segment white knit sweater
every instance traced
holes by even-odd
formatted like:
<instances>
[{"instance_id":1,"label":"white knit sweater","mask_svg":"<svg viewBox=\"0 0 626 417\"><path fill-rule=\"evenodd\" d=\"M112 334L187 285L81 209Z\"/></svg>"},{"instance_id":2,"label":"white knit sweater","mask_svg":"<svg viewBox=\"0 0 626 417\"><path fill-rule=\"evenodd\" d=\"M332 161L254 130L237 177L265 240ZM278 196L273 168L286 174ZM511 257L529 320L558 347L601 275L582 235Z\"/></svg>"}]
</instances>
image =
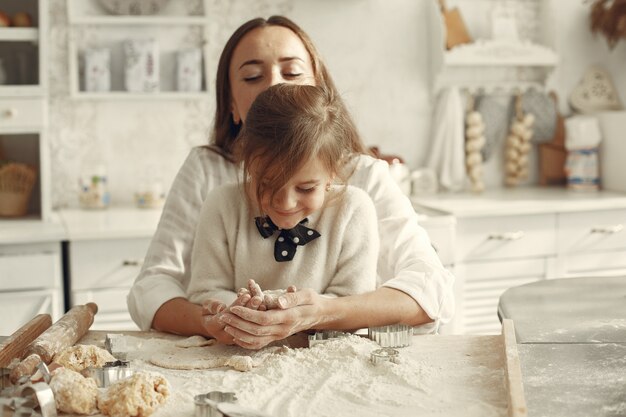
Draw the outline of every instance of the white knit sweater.
<instances>
[{"instance_id":1,"label":"white knit sweater","mask_svg":"<svg viewBox=\"0 0 626 417\"><path fill-rule=\"evenodd\" d=\"M246 287L249 279L253 279L264 289L283 289L294 284L298 289L311 288L321 294L340 296L364 293L376 289L376 263L379 246L375 208L369 196L363 191L351 186L334 188L327 195L327 203L323 208L308 216L306 227L313 228L322 236L298 248L292 261L278 262L274 259L274 247L278 232L266 239L261 236L255 224L254 217L260 215L257 209L249 204L241 187L236 184L230 184L213 189L207 196L201 211L191 259L191 280L187 291L190 301L198 303L211 298L217 298L229 305L235 300L237 289Z\"/></svg>"},{"instance_id":2,"label":"white knit sweater","mask_svg":"<svg viewBox=\"0 0 626 417\"><path fill-rule=\"evenodd\" d=\"M197 147L192 149L174 181L167 198L159 224L145 258L142 269L129 293L127 300L131 316L142 330L149 330L156 312L166 301L179 297L185 297L191 276L191 252L202 205L209 191L223 184L234 183L242 176L238 167L206 147ZM424 229L419 226L416 214L409 200L401 191L391 176L386 162L367 156L361 156L354 161L354 172L348 183L364 190L372 200L376 209L380 242L377 269L382 285L402 291L412 297L436 323L449 321L454 313L453 275L443 267Z\"/></svg>"}]
</instances>

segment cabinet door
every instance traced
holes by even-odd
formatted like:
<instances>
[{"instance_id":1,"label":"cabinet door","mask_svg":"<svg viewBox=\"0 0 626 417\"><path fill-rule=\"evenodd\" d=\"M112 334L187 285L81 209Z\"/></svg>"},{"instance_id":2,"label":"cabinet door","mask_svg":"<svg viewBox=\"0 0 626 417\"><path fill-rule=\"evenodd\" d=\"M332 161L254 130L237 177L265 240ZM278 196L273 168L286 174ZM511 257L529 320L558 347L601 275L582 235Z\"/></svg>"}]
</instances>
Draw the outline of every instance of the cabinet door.
<instances>
[{"instance_id":1,"label":"cabinet door","mask_svg":"<svg viewBox=\"0 0 626 417\"><path fill-rule=\"evenodd\" d=\"M50 288L60 288L61 282L60 277L61 265L59 253L33 252L29 250L27 252L19 253L4 253L0 252L0 289L4 291L7 290L17 290Z\"/></svg>"},{"instance_id":2,"label":"cabinet door","mask_svg":"<svg viewBox=\"0 0 626 417\"><path fill-rule=\"evenodd\" d=\"M507 259L550 256L556 253L556 216L552 214L540 215L508 216L489 218L464 218L457 221L457 246L455 252L457 261L464 262L487 260Z\"/></svg>"},{"instance_id":3,"label":"cabinet door","mask_svg":"<svg viewBox=\"0 0 626 417\"><path fill-rule=\"evenodd\" d=\"M130 287L139 272L151 239L138 238L137 239L97 240L74 241L70 243L70 264L71 290L89 290L100 288Z\"/></svg>"},{"instance_id":4,"label":"cabinet door","mask_svg":"<svg viewBox=\"0 0 626 417\"><path fill-rule=\"evenodd\" d=\"M96 303L99 307L98 312L95 317L91 330L138 330L138 328L131 318L127 308L126 297L130 288L114 288L112 289L82 290L72 292L72 299L74 304L84 304L90 302Z\"/></svg>"},{"instance_id":5,"label":"cabinet door","mask_svg":"<svg viewBox=\"0 0 626 417\"><path fill-rule=\"evenodd\" d=\"M0 335L9 335L33 318L35 315L48 313L52 316L53 322L60 318L62 311L62 298L60 290L56 289L54 290L31 291L15 292L6 292L0 293L0 318Z\"/></svg>"},{"instance_id":6,"label":"cabinet door","mask_svg":"<svg viewBox=\"0 0 626 417\"><path fill-rule=\"evenodd\" d=\"M623 258L626 254L626 210L606 210L590 212L558 214L558 245L560 253L582 253L616 251L620 251ZM601 268L601 264L596 265Z\"/></svg>"},{"instance_id":7,"label":"cabinet door","mask_svg":"<svg viewBox=\"0 0 626 417\"><path fill-rule=\"evenodd\" d=\"M468 334L501 334L501 326L497 314L497 309L499 298L505 290L509 288L540 280L547 279L549 270L549 259L545 258L465 263L460 265L455 269L458 289L457 306L457 312L454 321L454 332Z\"/></svg>"}]
</instances>

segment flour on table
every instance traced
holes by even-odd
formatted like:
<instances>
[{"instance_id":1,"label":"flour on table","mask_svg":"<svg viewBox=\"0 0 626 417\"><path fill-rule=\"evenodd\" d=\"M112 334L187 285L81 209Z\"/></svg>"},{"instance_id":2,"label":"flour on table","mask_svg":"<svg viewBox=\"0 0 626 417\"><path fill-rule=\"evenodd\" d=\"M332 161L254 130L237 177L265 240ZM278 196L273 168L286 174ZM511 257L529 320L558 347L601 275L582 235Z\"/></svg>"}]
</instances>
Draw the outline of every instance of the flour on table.
<instances>
[{"instance_id":1,"label":"flour on table","mask_svg":"<svg viewBox=\"0 0 626 417\"><path fill-rule=\"evenodd\" d=\"M73 371L80 372L89 367L103 367L106 362L111 362L116 360L108 351L93 345L77 345L66 348L54 357L53 361L62 366Z\"/></svg>"},{"instance_id":2,"label":"flour on table","mask_svg":"<svg viewBox=\"0 0 626 417\"><path fill-rule=\"evenodd\" d=\"M55 404L58 411L66 413L86 415L97 413L96 400L98 393L98 389L95 381L90 378L86 378L79 373L66 368L58 368L51 373L52 378L49 385L54 395Z\"/></svg>"},{"instance_id":3,"label":"flour on table","mask_svg":"<svg viewBox=\"0 0 626 417\"><path fill-rule=\"evenodd\" d=\"M123 417L132 416L145 417L150 415L158 408L165 403L170 393L170 387L168 381L162 376L154 373L138 372L128 378L118 381L99 394L97 398L97 405L102 414L113 417Z\"/></svg>"},{"instance_id":4,"label":"flour on table","mask_svg":"<svg viewBox=\"0 0 626 417\"><path fill-rule=\"evenodd\" d=\"M381 347L370 340L355 335L318 344L310 348L271 347L255 352L232 346L217 345L199 348L175 348L175 341L168 335L156 335L152 340L125 336L129 348L129 357L135 370L160 371L171 384L171 394L166 403L154 413L154 417L194 417L194 396L212 391L230 391L236 394L238 403L276 417L299 417L304 415L377 417L383 415L398 417L507 417L507 395L505 387L503 345L500 336L469 336L465 337L425 335L413 338L413 346L399 349L401 364L383 363L377 366L370 363L370 352ZM190 350L199 349L194 360L216 361L207 352L219 353L216 357L248 356L254 363L255 358L263 358L262 363L246 372L238 372L229 367L183 370L159 368L146 360L166 352L182 354Z\"/></svg>"}]
</instances>

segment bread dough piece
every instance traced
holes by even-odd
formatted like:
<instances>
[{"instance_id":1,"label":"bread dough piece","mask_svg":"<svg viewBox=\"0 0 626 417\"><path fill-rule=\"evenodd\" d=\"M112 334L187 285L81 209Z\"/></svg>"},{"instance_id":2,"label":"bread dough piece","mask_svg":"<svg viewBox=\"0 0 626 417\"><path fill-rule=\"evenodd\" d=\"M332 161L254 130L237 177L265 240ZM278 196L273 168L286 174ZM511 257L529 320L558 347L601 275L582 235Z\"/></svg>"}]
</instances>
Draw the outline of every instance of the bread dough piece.
<instances>
[{"instance_id":1,"label":"bread dough piece","mask_svg":"<svg viewBox=\"0 0 626 417\"><path fill-rule=\"evenodd\" d=\"M68 369L79 372L89 367L103 367L106 362L112 362L117 360L108 351L93 345L77 345L65 349L54 357L54 362Z\"/></svg>"},{"instance_id":2,"label":"bread dough piece","mask_svg":"<svg viewBox=\"0 0 626 417\"><path fill-rule=\"evenodd\" d=\"M239 371L249 371L255 367L261 366L270 355L284 352L287 347L268 347L258 351L252 351L235 346L228 346L220 344L207 347L195 347L183 349L172 349L162 352L157 352L149 359L150 363L163 368L172 369L188 370L195 369L209 369L229 366Z\"/></svg>"},{"instance_id":3,"label":"bread dough piece","mask_svg":"<svg viewBox=\"0 0 626 417\"><path fill-rule=\"evenodd\" d=\"M57 410L70 414L75 414L90 415L97 413L97 406L96 401L98 393L98 389L96 383L93 379L84 377L77 372L66 368L58 368L51 373L52 378L49 385L53 393Z\"/></svg>"},{"instance_id":4,"label":"bread dough piece","mask_svg":"<svg viewBox=\"0 0 626 417\"><path fill-rule=\"evenodd\" d=\"M200 335L196 335L176 342L175 347L187 348L196 347L208 346L212 345L216 343L216 339L207 339Z\"/></svg>"},{"instance_id":5,"label":"bread dough piece","mask_svg":"<svg viewBox=\"0 0 626 417\"><path fill-rule=\"evenodd\" d=\"M157 374L142 372L138 372L128 378L119 381L109 386L107 390L98 394L97 401L98 408L102 414L113 417L125 417L129 416L144 417L151 415L160 405L164 404L170 393L170 389L168 381L162 376Z\"/></svg>"}]
</instances>

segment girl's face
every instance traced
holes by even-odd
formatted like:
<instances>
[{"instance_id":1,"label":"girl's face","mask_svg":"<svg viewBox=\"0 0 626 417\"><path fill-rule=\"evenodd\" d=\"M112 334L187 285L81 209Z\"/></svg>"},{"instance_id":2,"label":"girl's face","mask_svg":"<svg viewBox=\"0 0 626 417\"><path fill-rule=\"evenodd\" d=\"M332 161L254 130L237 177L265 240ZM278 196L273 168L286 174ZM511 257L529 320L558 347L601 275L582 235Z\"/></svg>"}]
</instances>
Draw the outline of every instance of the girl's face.
<instances>
[{"instance_id":1,"label":"girl's face","mask_svg":"<svg viewBox=\"0 0 626 417\"><path fill-rule=\"evenodd\" d=\"M273 85L281 83L316 85L310 56L300 38L289 29L281 26L269 26L255 29L246 34L235 48L230 64L229 73L232 103L232 112L235 123L245 122L247 113L252 103L259 93Z\"/></svg>"},{"instance_id":2,"label":"girl's face","mask_svg":"<svg viewBox=\"0 0 626 417\"><path fill-rule=\"evenodd\" d=\"M326 188L332 182L333 177L326 169L318 158L314 158L302 166L286 184L272 196L270 190L261 196L260 207L261 211L270 217L274 224L283 229L290 229L294 227L302 220L311 214L322 208L326 197ZM251 166L250 190L257 190L257 181L263 181L262 173L257 173Z\"/></svg>"}]
</instances>

